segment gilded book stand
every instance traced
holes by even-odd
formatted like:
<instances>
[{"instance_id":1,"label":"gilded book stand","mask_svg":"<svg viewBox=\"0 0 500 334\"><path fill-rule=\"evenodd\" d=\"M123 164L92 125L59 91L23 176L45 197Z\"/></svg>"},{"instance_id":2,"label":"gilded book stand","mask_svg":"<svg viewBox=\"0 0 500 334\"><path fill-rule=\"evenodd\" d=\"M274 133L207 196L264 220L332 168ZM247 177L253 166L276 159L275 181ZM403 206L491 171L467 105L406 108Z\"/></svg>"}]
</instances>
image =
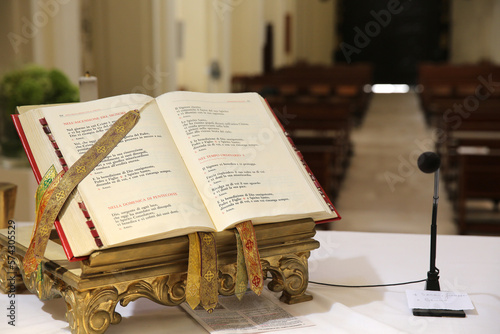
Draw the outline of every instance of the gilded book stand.
<instances>
[{"instance_id":1,"label":"gilded book stand","mask_svg":"<svg viewBox=\"0 0 500 334\"><path fill-rule=\"evenodd\" d=\"M186 236L94 252L87 260L80 262L68 262L55 234L50 239L43 262L43 279L37 285L35 272L27 278L23 271L22 260L29 244L31 233L31 227L15 229L15 239L9 239L8 229L0 230L0 289L5 293L12 291L15 285L17 291L26 288L43 300L62 297L67 305L66 318L73 333L104 333L111 324L118 324L121 320L121 315L114 310L118 303L124 306L142 296L164 305L173 306L184 302L188 260L188 237ZM313 239L315 232L315 223L308 219L287 222L255 226L255 228L264 276L272 276L267 286L271 291L282 292L280 301L290 304L311 300L312 296L306 294L308 279L308 260L310 251L319 247L319 242ZM219 295L234 295L236 267L236 241L234 231L225 231L216 234L218 262Z\"/></svg>"}]
</instances>

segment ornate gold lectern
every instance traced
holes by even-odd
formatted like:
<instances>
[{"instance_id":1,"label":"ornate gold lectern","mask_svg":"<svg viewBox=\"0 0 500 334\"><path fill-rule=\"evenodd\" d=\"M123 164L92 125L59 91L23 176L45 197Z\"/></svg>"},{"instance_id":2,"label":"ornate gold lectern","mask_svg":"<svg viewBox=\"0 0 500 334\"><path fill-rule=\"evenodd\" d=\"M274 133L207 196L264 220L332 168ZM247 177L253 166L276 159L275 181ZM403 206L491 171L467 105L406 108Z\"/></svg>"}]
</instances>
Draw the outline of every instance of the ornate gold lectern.
<instances>
[{"instance_id":1,"label":"ornate gold lectern","mask_svg":"<svg viewBox=\"0 0 500 334\"><path fill-rule=\"evenodd\" d=\"M0 289L5 293L26 288L43 300L62 297L67 305L66 318L73 333L103 333L112 324L118 324L122 318L114 309L119 302L124 307L131 301L144 297L164 305L173 306L184 302L188 260L188 237L184 236L146 243L109 249L95 252L86 260L79 262L68 262L55 233L51 237L42 264L42 280L36 280L37 271L28 277L23 272L22 261L30 241L31 227L0 230ZM268 287L271 291L282 292L280 301L290 304L311 300L312 296L305 293L308 283L308 259L311 251L319 247L319 242L313 239L315 232L315 222L307 219L255 226L256 234L264 275L271 278ZM235 287L236 263L236 239L232 230L216 233L219 288L219 295L233 295Z\"/></svg>"}]
</instances>

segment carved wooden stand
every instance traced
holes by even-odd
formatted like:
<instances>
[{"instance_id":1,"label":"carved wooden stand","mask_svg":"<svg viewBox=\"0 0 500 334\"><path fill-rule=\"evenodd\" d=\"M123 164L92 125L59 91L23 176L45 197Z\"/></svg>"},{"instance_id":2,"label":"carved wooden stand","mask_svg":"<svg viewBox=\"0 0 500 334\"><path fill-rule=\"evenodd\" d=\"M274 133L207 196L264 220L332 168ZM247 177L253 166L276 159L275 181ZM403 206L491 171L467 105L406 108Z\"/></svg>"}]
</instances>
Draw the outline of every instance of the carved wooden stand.
<instances>
[{"instance_id":1,"label":"carved wooden stand","mask_svg":"<svg viewBox=\"0 0 500 334\"><path fill-rule=\"evenodd\" d=\"M54 239L49 242L43 263L43 279L37 283L35 272L27 278L22 268L22 260L25 254L31 232L31 228L15 230L16 241L9 241L7 230L0 230L0 288L5 294L15 286L17 293L25 287L43 301L61 296L65 300L67 307L66 318L73 333L104 333L111 324L118 324L121 320L121 315L114 310L119 302L123 307L142 296L163 305L172 306L184 303L187 266L188 245L187 236L179 237L145 244L121 247L93 253L88 260L81 262L68 262L65 258L62 248ZM301 220L290 222L255 226L264 275L272 277L267 287L273 292L282 292L281 301L290 304L311 300L312 296L306 294L308 278L308 260L310 251L319 247L319 243L312 238L315 233L313 220ZM216 234L218 254L219 295L232 295L234 291L236 270L236 243L233 231L225 231Z\"/></svg>"}]
</instances>

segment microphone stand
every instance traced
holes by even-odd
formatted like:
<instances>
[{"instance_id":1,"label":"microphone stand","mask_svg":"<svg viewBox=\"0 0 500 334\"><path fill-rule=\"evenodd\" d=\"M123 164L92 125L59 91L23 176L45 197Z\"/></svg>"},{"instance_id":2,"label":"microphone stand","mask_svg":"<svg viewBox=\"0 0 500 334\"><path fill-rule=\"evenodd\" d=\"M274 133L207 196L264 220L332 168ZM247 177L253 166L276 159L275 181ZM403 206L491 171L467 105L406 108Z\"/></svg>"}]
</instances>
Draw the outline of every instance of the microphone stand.
<instances>
[{"instance_id":1,"label":"microphone stand","mask_svg":"<svg viewBox=\"0 0 500 334\"><path fill-rule=\"evenodd\" d=\"M434 174L434 187L433 204L431 228L430 260L430 269L427 274L426 290L433 291L440 291L439 278L439 269L435 267L436 253L437 229L437 211L439 195L439 167ZM413 309L413 315L416 316L450 317L466 317L465 312L461 310L433 309Z\"/></svg>"},{"instance_id":2,"label":"microphone stand","mask_svg":"<svg viewBox=\"0 0 500 334\"><path fill-rule=\"evenodd\" d=\"M437 227L437 211L439 196L439 167L434 174L434 184L433 207L432 213L431 232L430 255L430 269L427 274L426 290L436 291L440 291L439 278L439 270L435 267L436 253Z\"/></svg>"}]
</instances>

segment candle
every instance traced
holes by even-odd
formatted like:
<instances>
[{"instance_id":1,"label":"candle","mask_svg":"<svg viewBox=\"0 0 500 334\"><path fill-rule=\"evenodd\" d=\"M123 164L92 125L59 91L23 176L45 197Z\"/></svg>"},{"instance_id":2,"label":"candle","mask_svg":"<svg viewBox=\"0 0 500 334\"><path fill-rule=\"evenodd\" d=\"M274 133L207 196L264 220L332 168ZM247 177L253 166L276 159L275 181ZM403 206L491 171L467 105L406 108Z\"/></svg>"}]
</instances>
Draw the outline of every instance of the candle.
<instances>
[{"instance_id":1,"label":"candle","mask_svg":"<svg viewBox=\"0 0 500 334\"><path fill-rule=\"evenodd\" d=\"M94 76L90 76L88 73L84 76L79 78L80 103L81 102L82 102L99 99L98 98L98 89L97 78Z\"/></svg>"}]
</instances>

